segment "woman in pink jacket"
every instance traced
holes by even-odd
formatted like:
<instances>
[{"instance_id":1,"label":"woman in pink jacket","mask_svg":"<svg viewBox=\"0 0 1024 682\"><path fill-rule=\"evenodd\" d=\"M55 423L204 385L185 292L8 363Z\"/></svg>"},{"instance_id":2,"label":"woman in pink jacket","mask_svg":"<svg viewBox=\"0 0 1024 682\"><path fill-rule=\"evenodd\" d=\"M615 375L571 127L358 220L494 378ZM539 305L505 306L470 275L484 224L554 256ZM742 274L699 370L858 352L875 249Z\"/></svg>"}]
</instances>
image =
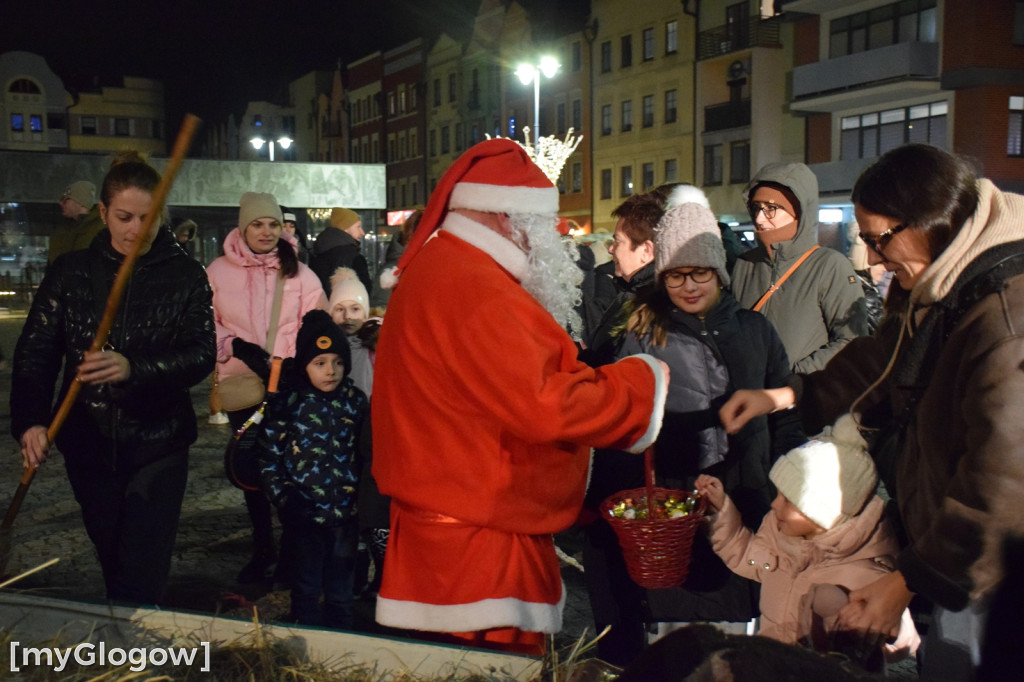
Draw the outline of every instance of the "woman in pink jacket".
<instances>
[{"instance_id":1,"label":"woman in pink jacket","mask_svg":"<svg viewBox=\"0 0 1024 682\"><path fill-rule=\"evenodd\" d=\"M246 374L258 374L266 382L269 356L294 357L296 339L303 315L313 308L326 309L327 300L319 280L313 272L297 259L294 236L283 232L282 211L272 194L248 192L240 200L239 226L228 234L224 242L224 254L209 265L207 272L213 292L213 304L217 335L217 376L222 388L221 397L232 428L238 430L255 407L232 402L225 384ZM245 500L253 526L253 557L239 575L239 582L257 582L270 579L277 556L272 530L270 505L260 491L245 491ZM275 333L272 329L274 301L279 279L284 283Z\"/></svg>"}]
</instances>

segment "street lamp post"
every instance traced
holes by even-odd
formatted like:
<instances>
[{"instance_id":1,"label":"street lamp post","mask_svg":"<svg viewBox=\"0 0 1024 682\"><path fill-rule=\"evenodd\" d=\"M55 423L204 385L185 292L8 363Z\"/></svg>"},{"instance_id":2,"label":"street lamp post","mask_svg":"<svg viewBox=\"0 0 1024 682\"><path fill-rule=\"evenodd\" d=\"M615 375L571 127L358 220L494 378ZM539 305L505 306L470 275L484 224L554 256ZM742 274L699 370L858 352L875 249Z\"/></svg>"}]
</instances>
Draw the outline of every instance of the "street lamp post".
<instances>
[{"instance_id":1,"label":"street lamp post","mask_svg":"<svg viewBox=\"0 0 1024 682\"><path fill-rule=\"evenodd\" d=\"M541 74L550 79L555 76L561 65L556 58L549 56L544 56L537 65L526 63L521 64L517 67L516 74L524 85L528 85L532 82L534 86L534 118L533 123L534 141L533 145L535 155L538 151L539 141L539 98Z\"/></svg>"},{"instance_id":2,"label":"street lamp post","mask_svg":"<svg viewBox=\"0 0 1024 682\"><path fill-rule=\"evenodd\" d=\"M279 145L284 150L288 150L293 142L291 138L283 134L275 139L272 138L268 140L261 135L257 135L251 138L250 142L254 148L258 151L262 148L264 144L269 144L268 151L269 155L269 159L272 163L275 159L275 145Z\"/></svg>"}]
</instances>

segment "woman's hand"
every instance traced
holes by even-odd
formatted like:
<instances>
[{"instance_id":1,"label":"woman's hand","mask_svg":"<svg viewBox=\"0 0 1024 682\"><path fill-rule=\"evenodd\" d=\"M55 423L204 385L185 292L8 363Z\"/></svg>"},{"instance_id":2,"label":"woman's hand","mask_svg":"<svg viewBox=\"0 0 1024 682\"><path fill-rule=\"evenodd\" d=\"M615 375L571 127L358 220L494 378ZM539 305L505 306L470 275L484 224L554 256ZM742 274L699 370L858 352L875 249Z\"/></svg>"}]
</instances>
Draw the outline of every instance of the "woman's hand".
<instances>
[{"instance_id":1,"label":"woman's hand","mask_svg":"<svg viewBox=\"0 0 1024 682\"><path fill-rule=\"evenodd\" d=\"M700 474L695 482L695 487L700 495L706 498L708 506L708 513L716 513L723 507L726 497L722 482L716 477L705 474Z\"/></svg>"},{"instance_id":2,"label":"woman's hand","mask_svg":"<svg viewBox=\"0 0 1024 682\"><path fill-rule=\"evenodd\" d=\"M45 426L35 425L26 430L20 438L21 450L24 468L37 468L47 457L50 445L47 435L47 429Z\"/></svg>"},{"instance_id":3,"label":"woman's hand","mask_svg":"<svg viewBox=\"0 0 1024 682\"><path fill-rule=\"evenodd\" d=\"M773 389L762 389L758 390L744 389L737 390L722 406L719 411L719 417L727 433L733 434L737 432L753 418L764 415L793 406L795 402L795 395L792 389L788 387Z\"/></svg>"},{"instance_id":4,"label":"woman's hand","mask_svg":"<svg viewBox=\"0 0 1024 682\"><path fill-rule=\"evenodd\" d=\"M105 350L101 351L89 351L85 353L83 362L78 366L77 381L88 384L102 384L122 382L128 379L131 373L130 363L126 357L112 350Z\"/></svg>"},{"instance_id":5,"label":"woman's hand","mask_svg":"<svg viewBox=\"0 0 1024 682\"><path fill-rule=\"evenodd\" d=\"M849 602L839 613L839 623L843 630L877 633L887 638L898 637L900 629L902 614L909 604L914 594L907 589L902 573L894 571L863 587L850 593Z\"/></svg>"}]
</instances>

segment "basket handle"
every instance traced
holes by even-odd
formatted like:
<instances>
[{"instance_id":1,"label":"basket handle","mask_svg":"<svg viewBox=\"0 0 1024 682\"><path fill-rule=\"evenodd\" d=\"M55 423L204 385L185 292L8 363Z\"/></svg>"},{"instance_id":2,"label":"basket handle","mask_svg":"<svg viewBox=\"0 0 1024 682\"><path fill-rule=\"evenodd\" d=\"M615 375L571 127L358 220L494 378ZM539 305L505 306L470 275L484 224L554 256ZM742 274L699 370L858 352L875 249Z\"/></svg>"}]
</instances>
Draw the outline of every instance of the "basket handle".
<instances>
[{"instance_id":1,"label":"basket handle","mask_svg":"<svg viewBox=\"0 0 1024 682\"><path fill-rule=\"evenodd\" d=\"M652 445L645 450L644 457L646 494L648 517L650 519L656 518L655 511L654 490L655 484L654 461L654 446Z\"/></svg>"}]
</instances>

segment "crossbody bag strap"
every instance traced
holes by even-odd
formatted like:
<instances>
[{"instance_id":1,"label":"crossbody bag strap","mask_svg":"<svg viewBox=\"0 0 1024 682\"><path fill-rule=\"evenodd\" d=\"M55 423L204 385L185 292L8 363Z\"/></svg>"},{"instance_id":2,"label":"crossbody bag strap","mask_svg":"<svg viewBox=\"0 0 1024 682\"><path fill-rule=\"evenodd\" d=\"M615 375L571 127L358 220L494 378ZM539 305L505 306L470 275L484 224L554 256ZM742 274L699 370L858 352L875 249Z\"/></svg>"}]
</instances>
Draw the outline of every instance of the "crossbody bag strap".
<instances>
[{"instance_id":1,"label":"crossbody bag strap","mask_svg":"<svg viewBox=\"0 0 1024 682\"><path fill-rule=\"evenodd\" d=\"M773 283L752 308L753 311L760 311L767 301L813 252L819 248L819 245L814 245L807 251L781 276L777 282Z\"/></svg>"},{"instance_id":2,"label":"crossbody bag strap","mask_svg":"<svg viewBox=\"0 0 1024 682\"><path fill-rule=\"evenodd\" d=\"M278 328L283 295L285 278L282 274L277 279L272 306L265 348L270 355L273 355L275 341Z\"/></svg>"}]
</instances>

